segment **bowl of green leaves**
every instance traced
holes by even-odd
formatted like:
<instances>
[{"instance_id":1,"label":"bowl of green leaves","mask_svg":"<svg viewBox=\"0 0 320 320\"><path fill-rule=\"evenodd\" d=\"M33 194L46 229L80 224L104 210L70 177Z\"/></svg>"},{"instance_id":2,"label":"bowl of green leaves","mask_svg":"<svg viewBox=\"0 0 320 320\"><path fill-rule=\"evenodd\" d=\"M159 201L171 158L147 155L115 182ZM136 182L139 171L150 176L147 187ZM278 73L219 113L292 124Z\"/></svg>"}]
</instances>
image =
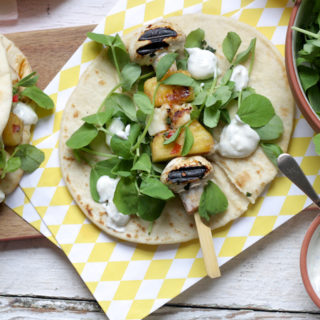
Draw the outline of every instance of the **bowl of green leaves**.
<instances>
[{"instance_id":1,"label":"bowl of green leaves","mask_svg":"<svg viewBox=\"0 0 320 320\"><path fill-rule=\"evenodd\" d=\"M310 125L316 132L320 132L320 0L297 0L292 11L287 31L285 52L286 68L289 82L292 92L300 110Z\"/></svg>"}]
</instances>

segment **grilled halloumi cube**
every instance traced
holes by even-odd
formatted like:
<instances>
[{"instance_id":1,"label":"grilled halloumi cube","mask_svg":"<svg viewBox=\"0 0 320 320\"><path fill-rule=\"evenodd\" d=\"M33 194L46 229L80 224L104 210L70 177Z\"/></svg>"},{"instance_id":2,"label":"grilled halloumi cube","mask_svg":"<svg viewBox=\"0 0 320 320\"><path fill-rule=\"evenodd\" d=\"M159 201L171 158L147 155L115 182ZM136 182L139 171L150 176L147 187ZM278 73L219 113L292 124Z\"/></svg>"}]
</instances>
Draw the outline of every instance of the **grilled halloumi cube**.
<instances>
[{"instance_id":1,"label":"grilled halloumi cube","mask_svg":"<svg viewBox=\"0 0 320 320\"><path fill-rule=\"evenodd\" d=\"M210 177L210 175L213 170L211 163L202 156L193 156L191 157L178 157L170 161L164 169L162 173L160 178L161 182L167 185L173 192L180 193L186 191L190 189L198 187L201 185L205 185L207 181Z\"/></svg>"},{"instance_id":2,"label":"grilled halloumi cube","mask_svg":"<svg viewBox=\"0 0 320 320\"><path fill-rule=\"evenodd\" d=\"M151 65L157 58L160 54L171 52L178 52L183 53L185 40L186 37L183 31L176 24L166 21L160 21L148 25L136 31L132 37L128 47L129 54L132 61L142 65Z\"/></svg>"}]
</instances>

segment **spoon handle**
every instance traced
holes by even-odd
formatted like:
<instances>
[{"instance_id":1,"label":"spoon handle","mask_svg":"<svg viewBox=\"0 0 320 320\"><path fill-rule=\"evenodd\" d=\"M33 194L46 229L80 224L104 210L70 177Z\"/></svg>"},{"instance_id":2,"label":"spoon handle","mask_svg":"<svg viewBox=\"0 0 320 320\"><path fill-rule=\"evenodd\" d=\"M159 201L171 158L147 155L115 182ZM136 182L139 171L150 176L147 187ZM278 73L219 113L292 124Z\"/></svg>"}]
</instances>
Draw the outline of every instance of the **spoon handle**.
<instances>
[{"instance_id":1,"label":"spoon handle","mask_svg":"<svg viewBox=\"0 0 320 320\"><path fill-rule=\"evenodd\" d=\"M278 166L281 172L286 176L310 198L319 208L320 206L320 199L314 189L296 161L291 155L284 153L278 157Z\"/></svg>"}]
</instances>

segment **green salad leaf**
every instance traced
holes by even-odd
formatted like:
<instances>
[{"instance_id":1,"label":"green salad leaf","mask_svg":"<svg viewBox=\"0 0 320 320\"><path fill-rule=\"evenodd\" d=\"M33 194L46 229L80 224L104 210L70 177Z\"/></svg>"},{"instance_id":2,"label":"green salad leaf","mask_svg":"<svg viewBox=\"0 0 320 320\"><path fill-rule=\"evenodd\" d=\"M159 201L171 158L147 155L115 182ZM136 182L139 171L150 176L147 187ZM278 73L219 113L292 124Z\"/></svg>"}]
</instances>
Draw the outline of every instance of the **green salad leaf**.
<instances>
[{"instance_id":1,"label":"green salad leaf","mask_svg":"<svg viewBox=\"0 0 320 320\"><path fill-rule=\"evenodd\" d=\"M226 197L219 187L213 182L211 181L210 180L204 189L200 199L199 210L199 214L200 216L208 221L210 220L211 216L224 212L228 207L228 201Z\"/></svg>"},{"instance_id":2,"label":"green salad leaf","mask_svg":"<svg viewBox=\"0 0 320 320\"><path fill-rule=\"evenodd\" d=\"M174 196L173 192L164 184L163 184L159 179L150 177L146 177L146 178L142 180L142 182L140 186L140 192L143 194L157 199L166 200L173 198Z\"/></svg>"},{"instance_id":3,"label":"green salad leaf","mask_svg":"<svg viewBox=\"0 0 320 320\"><path fill-rule=\"evenodd\" d=\"M20 158L21 163L21 167L24 171L29 173L32 172L38 168L44 160L45 158L43 151L39 150L39 149L32 145L27 144L18 145L14 153L16 157Z\"/></svg>"},{"instance_id":4,"label":"green salad leaf","mask_svg":"<svg viewBox=\"0 0 320 320\"><path fill-rule=\"evenodd\" d=\"M192 31L187 35L185 44L185 48L192 48L196 47L201 48L205 35L204 31L200 28L196 29L197 30Z\"/></svg>"},{"instance_id":5,"label":"green salad leaf","mask_svg":"<svg viewBox=\"0 0 320 320\"><path fill-rule=\"evenodd\" d=\"M165 55L157 62L156 67L156 77L158 81L160 81L170 68L176 59L178 55L179 54L173 53L169 53Z\"/></svg>"},{"instance_id":6,"label":"green salad leaf","mask_svg":"<svg viewBox=\"0 0 320 320\"><path fill-rule=\"evenodd\" d=\"M138 210L138 191L136 187L135 180L132 178L122 177L119 181L116 188L114 195L113 201L120 213L127 214L127 215L136 214Z\"/></svg>"},{"instance_id":7,"label":"green salad leaf","mask_svg":"<svg viewBox=\"0 0 320 320\"><path fill-rule=\"evenodd\" d=\"M98 133L98 129L93 125L88 123L84 123L79 129L75 131L67 141L66 144L69 148L74 149L79 149L84 147L88 145L97 137Z\"/></svg>"},{"instance_id":8,"label":"green salad leaf","mask_svg":"<svg viewBox=\"0 0 320 320\"><path fill-rule=\"evenodd\" d=\"M264 96L257 94L252 94L243 99L238 112L239 117L242 121L248 124L253 128L261 127L267 124L275 114L274 109L270 100Z\"/></svg>"},{"instance_id":9,"label":"green salad leaf","mask_svg":"<svg viewBox=\"0 0 320 320\"><path fill-rule=\"evenodd\" d=\"M223 52L229 62L231 63L239 48L241 44L241 40L238 34L234 32L228 32L228 33L224 40L223 41L222 46Z\"/></svg>"},{"instance_id":10,"label":"green salad leaf","mask_svg":"<svg viewBox=\"0 0 320 320\"><path fill-rule=\"evenodd\" d=\"M54 103L52 99L40 89L37 87L33 85L24 89L20 94L23 96L27 97L33 101L40 107L44 109L48 109L49 110L54 108Z\"/></svg>"},{"instance_id":11,"label":"green salad leaf","mask_svg":"<svg viewBox=\"0 0 320 320\"><path fill-rule=\"evenodd\" d=\"M283 153L282 149L277 144L271 143L263 143L263 142L259 144L262 148L264 152L269 159L274 165L276 167L278 167L277 163L277 159L280 154Z\"/></svg>"}]
</instances>

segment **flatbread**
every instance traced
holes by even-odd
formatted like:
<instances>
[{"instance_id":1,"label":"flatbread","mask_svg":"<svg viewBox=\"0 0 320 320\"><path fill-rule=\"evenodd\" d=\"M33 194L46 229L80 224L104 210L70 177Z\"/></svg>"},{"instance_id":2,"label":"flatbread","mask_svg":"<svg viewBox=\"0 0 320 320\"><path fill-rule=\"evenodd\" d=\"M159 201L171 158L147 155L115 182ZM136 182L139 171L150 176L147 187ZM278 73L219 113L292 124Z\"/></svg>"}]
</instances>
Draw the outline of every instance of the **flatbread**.
<instances>
[{"instance_id":1,"label":"flatbread","mask_svg":"<svg viewBox=\"0 0 320 320\"><path fill-rule=\"evenodd\" d=\"M4 94L6 98L3 102L0 98L0 136L1 136L9 118L12 105L12 84L13 84L31 73L32 69L30 64L25 56L15 44L4 36L0 34L0 69L6 72L6 77L10 77L10 84L6 83ZM0 188L5 194L9 194L15 190L19 183L23 175L23 169L19 169L13 172L7 173L4 179L0 180ZM22 144L29 143L30 141L30 135L31 125L24 125L22 140ZM0 72L0 94L2 91L2 72ZM5 102L5 106L1 104Z\"/></svg>"},{"instance_id":2,"label":"flatbread","mask_svg":"<svg viewBox=\"0 0 320 320\"><path fill-rule=\"evenodd\" d=\"M11 78L10 69L6 54L6 51L1 39L0 40L0 110L1 114L0 121L0 135L1 135L8 121L11 108L12 100L12 85Z\"/></svg>"},{"instance_id":3,"label":"flatbread","mask_svg":"<svg viewBox=\"0 0 320 320\"><path fill-rule=\"evenodd\" d=\"M96 202L91 198L89 185L90 167L79 163L75 160L70 149L65 144L67 139L83 124L82 117L96 112L108 92L117 82L115 69L106 58L105 50L88 68L82 76L77 87L71 96L65 108L61 125L60 146L60 163L63 176L69 190L78 205L87 217L100 228L110 235L129 241L151 244L160 244L184 242L197 237L193 216L187 216L181 202L178 198L168 202L160 218L154 222L151 234L147 232L149 223L135 217L131 218L123 234L108 227L106 223L106 214L102 205ZM258 93L265 95L272 101L276 112L282 119L284 126L284 133L279 143L285 152L287 148L292 128L294 109L294 104L287 81L283 60L280 54L270 41L250 26L229 18L200 14L168 18L167 20L177 24L186 33L201 27L205 32L205 38L209 45L216 49L216 54L219 60L219 67L223 73L226 69L228 64L222 52L222 42L228 31L234 31L238 33L243 41L239 50L245 50L252 38L257 37L256 57L249 85L255 88ZM216 154L212 157L214 166L213 181L218 184L229 200L229 208L223 213L215 216L211 221L211 228L220 227L237 218L247 210L249 203L259 195L265 187L275 176L277 170L259 148L254 154L247 159L226 159ZM130 34L123 38L125 43L129 43L134 35ZM200 198L201 192L194 191L194 199ZM214 136L219 137L219 129L214 131ZM246 192L251 192L252 196L248 197ZM246 176L241 180L242 175Z\"/></svg>"}]
</instances>

